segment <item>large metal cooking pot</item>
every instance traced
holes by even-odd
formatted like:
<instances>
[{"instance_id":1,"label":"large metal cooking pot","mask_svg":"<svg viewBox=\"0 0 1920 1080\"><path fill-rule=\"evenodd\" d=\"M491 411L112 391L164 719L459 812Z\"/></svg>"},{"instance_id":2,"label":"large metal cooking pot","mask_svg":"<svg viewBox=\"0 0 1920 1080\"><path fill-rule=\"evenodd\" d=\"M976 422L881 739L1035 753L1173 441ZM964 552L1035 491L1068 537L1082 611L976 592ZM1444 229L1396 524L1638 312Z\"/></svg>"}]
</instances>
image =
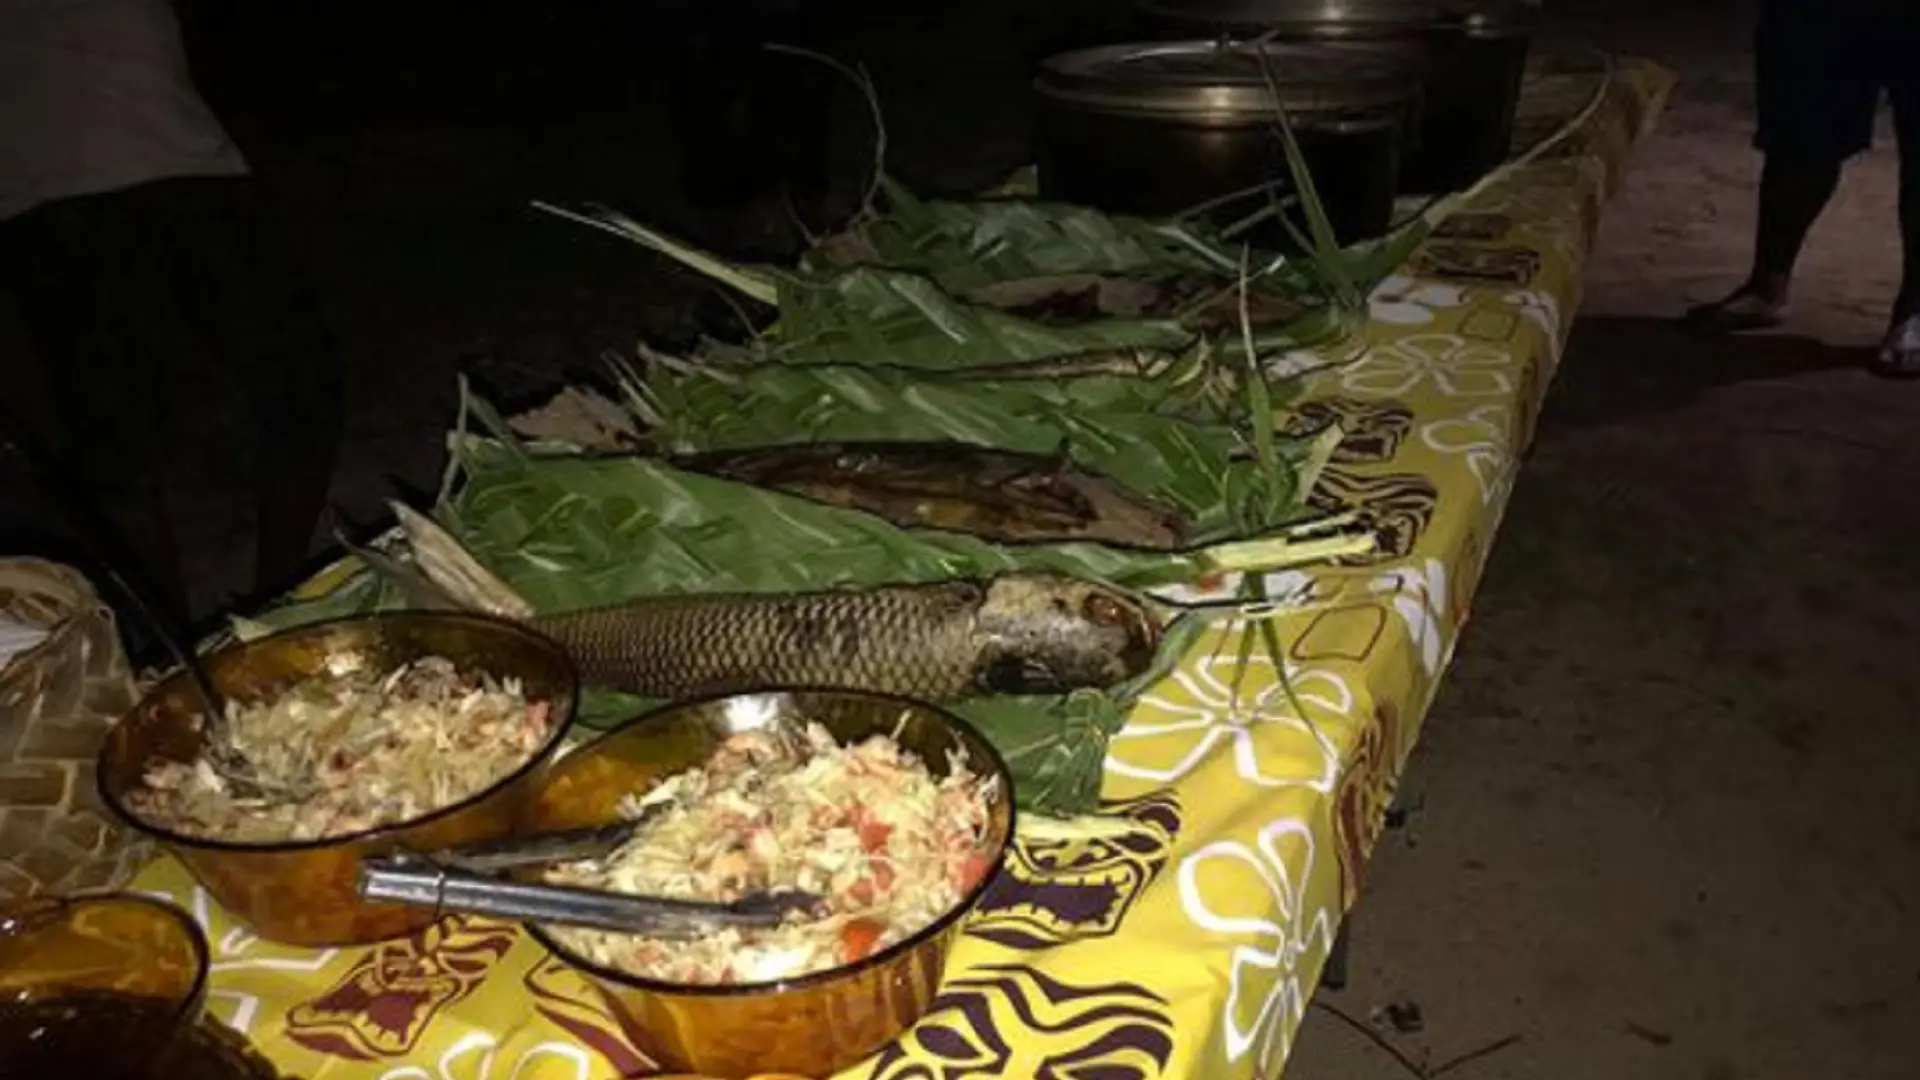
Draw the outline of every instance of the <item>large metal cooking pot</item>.
<instances>
[{"instance_id":1,"label":"large metal cooking pot","mask_svg":"<svg viewBox=\"0 0 1920 1080\"><path fill-rule=\"evenodd\" d=\"M1421 95L1416 122L1403 135L1400 189L1407 193L1428 194L1464 188L1504 160L1509 150L1522 75L1539 0L1136 0L1144 19L1167 37L1186 37L1198 34L1249 38L1267 34L1280 41L1347 44L1351 48L1377 51L1420 71Z\"/></svg>"},{"instance_id":2,"label":"large metal cooking pot","mask_svg":"<svg viewBox=\"0 0 1920 1080\"><path fill-rule=\"evenodd\" d=\"M1035 85L1040 100L1039 183L1044 197L1122 213L1164 216L1218 200L1209 213L1222 223L1240 220L1269 203L1261 184L1284 190L1291 186L1275 111L1276 99L1256 50L1263 50L1319 196L1342 243L1379 236L1390 227L1397 172L1400 127L1418 86L1402 69L1373 57L1357 57L1318 45L1188 41L1100 47L1064 53L1046 60ZM1284 228L1271 221L1248 237L1262 246L1286 247Z\"/></svg>"},{"instance_id":3,"label":"large metal cooking pot","mask_svg":"<svg viewBox=\"0 0 1920 1080\"><path fill-rule=\"evenodd\" d=\"M1308 34L1318 40L1341 39L1356 40L1425 35L1440 21L1442 0L1137 0L1136 9L1155 20L1188 27L1203 26L1242 37L1270 30L1280 30L1282 38Z\"/></svg>"}]
</instances>

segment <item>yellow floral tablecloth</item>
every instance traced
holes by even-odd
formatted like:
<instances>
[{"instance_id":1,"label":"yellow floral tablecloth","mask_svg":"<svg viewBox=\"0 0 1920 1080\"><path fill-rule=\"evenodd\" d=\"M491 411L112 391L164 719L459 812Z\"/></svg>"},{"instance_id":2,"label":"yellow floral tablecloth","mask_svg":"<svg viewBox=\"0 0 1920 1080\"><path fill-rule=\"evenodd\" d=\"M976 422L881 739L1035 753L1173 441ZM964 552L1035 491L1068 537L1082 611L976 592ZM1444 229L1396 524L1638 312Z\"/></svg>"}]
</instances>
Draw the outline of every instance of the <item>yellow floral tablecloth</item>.
<instances>
[{"instance_id":1,"label":"yellow floral tablecloth","mask_svg":"<svg viewBox=\"0 0 1920 1080\"><path fill-rule=\"evenodd\" d=\"M895 1045L844 1075L869 1080L946 1080L969 1076L1270 1077L1280 1072L1345 910L1353 903L1394 786L1458 636L1577 302L1582 268L1604 203L1617 187L1630 146L1662 106L1671 80L1652 64L1626 63L1614 72L1602 106L1575 136L1455 214L1404 270L1374 293L1365 356L1309 375L1309 391L1284 419L1307 430L1338 419L1346 437L1312 496L1325 509L1364 508L1382 525L1383 552L1343 566L1273 575L1273 606L1224 621L1183 668L1146 698L1110 747L1106 796L1139 829L1118 839L1020 844L954 953L944 990L927 1017ZM596 1080L651 1071L621 1037L589 988L508 923L460 917L374 948L306 951L258 941L216 908L173 861L146 868L132 887L176 900L206 926L213 954L210 1013L246 1036L286 1074L317 1080ZM1257 618L1275 619L1289 654L1291 697L1259 650L1234 705L1238 636ZM1573 113L1596 79L1546 75L1530 82L1525 114L1548 121Z\"/></svg>"}]
</instances>

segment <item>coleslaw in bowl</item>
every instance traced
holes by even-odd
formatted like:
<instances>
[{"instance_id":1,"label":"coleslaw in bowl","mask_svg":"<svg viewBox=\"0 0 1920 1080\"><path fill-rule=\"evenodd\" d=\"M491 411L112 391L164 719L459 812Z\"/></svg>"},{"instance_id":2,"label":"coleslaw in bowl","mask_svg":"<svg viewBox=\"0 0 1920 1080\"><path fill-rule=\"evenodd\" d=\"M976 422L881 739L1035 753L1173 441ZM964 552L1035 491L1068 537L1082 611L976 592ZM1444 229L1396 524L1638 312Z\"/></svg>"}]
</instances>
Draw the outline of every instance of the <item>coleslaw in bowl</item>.
<instances>
[{"instance_id":1,"label":"coleslaw in bowl","mask_svg":"<svg viewBox=\"0 0 1920 1080\"><path fill-rule=\"evenodd\" d=\"M551 763L541 779L522 832L580 828L635 814L643 819L630 840L604 859L561 867L554 882L706 900L755 891L801 888L824 897L827 909L766 930L724 931L689 943L530 924L530 934L595 984L635 1045L666 1068L723 1078L775 1073L827 1076L875 1052L917 1019L931 1003L961 923L988 885L1014 832L1014 806L1007 768L991 745L965 722L932 705L887 696L833 691L785 691L727 696L667 706Z\"/></svg>"}]
</instances>

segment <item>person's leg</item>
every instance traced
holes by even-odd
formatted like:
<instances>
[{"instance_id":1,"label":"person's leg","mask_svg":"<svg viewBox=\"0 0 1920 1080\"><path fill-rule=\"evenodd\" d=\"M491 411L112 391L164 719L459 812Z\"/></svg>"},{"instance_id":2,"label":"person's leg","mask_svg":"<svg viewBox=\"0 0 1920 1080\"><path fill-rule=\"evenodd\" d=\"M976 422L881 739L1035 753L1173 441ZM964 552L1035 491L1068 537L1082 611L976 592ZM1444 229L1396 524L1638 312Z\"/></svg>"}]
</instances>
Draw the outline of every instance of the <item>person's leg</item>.
<instances>
[{"instance_id":1,"label":"person's leg","mask_svg":"<svg viewBox=\"0 0 1920 1080\"><path fill-rule=\"evenodd\" d=\"M1811 228L1836 191L1844 161L1869 146L1882 83L1871 62L1872 26L1842 14L1811 14L1804 5L1765 4L1755 42L1758 125L1756 141L1764 156L1758 202L1752 265L1746 280L1724 299L1690 309L1683 322L1689 329L1720 334L1777 325L1788 300L1794 268Z\"/></svg>"},{"instance_id":2,"label":"person's leg","mask_svg":"<svg viewBox=\"0 0 1920 1080\"><path fill-rule=\"evenodd\" d=\"M0 226L8 289L15 296L27 334L40 361L56 422L50 467L72 478L76 490L47 493L55 505L81 500L107 521L118 537L88 536L89 521L71 520L62 523L107 559L122 563L116 568L184 619L189 613L184 575L169 515L166 435L168 374L186 336L158 280L166 271L154 248L151 209L138 193L116 192L48 203Z\"/></svg>"},{"instance_id":3,"label":"person's leg","mask_svg":"<svg viewBox=\"0 0 1920 1080\"><path fill-rule=\"evenodd\" d=\"M267 595L297 583L325 506L343 427L344 402L341 372L334 345L280 225L252 178L209 178L175 181L192 213L178 219L179 301L194 319L224 377L243 395L257 439L252 474L255 503L255 589Z\"/></svg>"},{"instance_id":4,"label":"person's leg","mask_svg":"<svg viewBox=\"0 0 1920 1080\"><path fill-rule=\"evenodd\" d=\"M1842 161L1819 158L1802 160L1770 154L1763 165L1758 202L1753 267L1744 288L1752 294L1774 304L1783 305L1788 297L1794 268L1813 225L1830 202L1838 186L1842 169Z\"/></svg>"},{"instance_id":5,"label":"person's leg","mask_svg":"<svg viewBox=\"0 0 1920 1080\"><path fill-rule=\"evenodd\" d=\"M1903 258L1902 282L1894 303L1888 333L1871 366L1877 373L1900 377L1920 377L1920 66L1920 15L1892 16L1897 23L1890 29L1887 66L1899 152L1899 213Z\"/></svg>"},{"instance_id":6,"label":"person's leg","mask_svg":"<svg viewBox=\"0 0 1920 1080\"><path fill-rule=\"evenodd\" d=\"M1896 111L1904 117L1900 122L1900 174L1899 209L1903 257L1902 285L1896 300L1894 314L1896 319L1920 315L1920 92L1916 92L1910 100Z\"/></svg>"},{"instance_id":7,"label":"person's leg","mask_svg":"<svg viewBox=\"0 0 1920 1080\"><path fill-rule=\"evenodd\" d=\"M1814 223L1831 200L1840 179L1842 164L1839 160L1801 160L1769 154L1763 165L1758 201L1752 267L1746 280L1732 293L1722 299L1690 309L1686 320L1691 328L1712 332L1731 332L1777 326L1788 301L1794 266Z\"/></svg>"}]
</instances>

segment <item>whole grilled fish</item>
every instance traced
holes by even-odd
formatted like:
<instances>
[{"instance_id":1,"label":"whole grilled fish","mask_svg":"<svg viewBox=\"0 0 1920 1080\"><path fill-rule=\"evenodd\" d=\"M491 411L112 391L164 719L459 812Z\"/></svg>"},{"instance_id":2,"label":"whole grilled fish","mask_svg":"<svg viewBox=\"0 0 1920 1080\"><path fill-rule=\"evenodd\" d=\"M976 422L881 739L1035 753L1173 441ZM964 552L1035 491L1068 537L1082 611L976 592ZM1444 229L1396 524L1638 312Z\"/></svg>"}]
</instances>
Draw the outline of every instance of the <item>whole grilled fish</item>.
<instances>
[{"instance_id":1,"label":"whole grilled fish","mask_svg":"<svg viewBox=\"0 0 1920 1080\"><path fill-rule=\"evenodd\" d=\"M994 283L966 293L967 300L1049 325L1074 325L1101 318L1178 318L1188 330L1209 334L1238 331L1241 324L1240 291L1233 277L1187 274L1150 280L1127 276L1082 273L1055 275ZM1280 326L1304 312L1310 302L1301 300L1301 291L1286 282L1262 275L1248 282L1246 319L1255 327Z\"/></svg>"},{"instance_id":2,"label":"whole grilled fish","mask_svg":"<svg viewBox=\"0 0 1920 1080\"><path fill-rule=\"evenodd\" d=\"M790 594L738 594L661 597L542 617L429 518L395 504L418 566L436 591L461 606L524 622L557 641L569 652L586 681L653 698L679 698L777 688L857 689L939 701L981 694L1048 694L1115 685L1146 670L1158 645L1159 626L1136 599L1102 585L1050 574L1013 573L986 580Z\"/></svg>"},{"instance_id":3,"label":"whole grilled fish","mask_svg":"<svg viewBox=\"0 0 1920 1080\"><path fill-rule=\"evenodd\" d=\"M670 459L675 466L872 514L899 526L960 532L999 542L1091 541L1152 550L1175 550L1183 546L1186 528L1179 517L1110 479L1078 468L1067 457L1019 453L959 443L905 441L797 444L699 453Z\"/></svg>"}]
</instances>

